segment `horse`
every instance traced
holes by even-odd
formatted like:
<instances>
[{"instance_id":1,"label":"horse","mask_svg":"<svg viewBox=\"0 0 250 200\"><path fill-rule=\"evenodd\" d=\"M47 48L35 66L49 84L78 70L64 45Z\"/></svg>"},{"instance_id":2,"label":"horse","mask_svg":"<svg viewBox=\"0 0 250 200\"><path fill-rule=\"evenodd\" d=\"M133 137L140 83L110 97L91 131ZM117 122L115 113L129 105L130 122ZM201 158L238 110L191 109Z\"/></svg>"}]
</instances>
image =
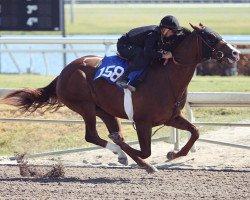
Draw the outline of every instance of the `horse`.
<instances>
[{"instance_id":1,"label":"horse","mask_svg":"<svg viewBox=\"0 0 250 200\"><path fill-rule=\"evenodd\" d=\"M189 131L192 135L182 149L177 152L170 151L167 155L168 160L175 159L182 156L186 156L191 148L199 137L199 130L184 117L181 112L185 104L187 97L187 87L193 76L197 64L204 60L212 58L221 62L236 63L239 59L240 52L235 48L224 40L218 33L200 23L196 26L190 24L193 30L175 49L172 53L173 57L165 67L162 63L155 63L149 70L143 83L138 86L136 92L131 94L133 109L133 118L140 147L140 150L135 149L128 145L123 136L120 122L118 118L129 119L124 108L124 94L117 86L110 84L101 78L93 80L97 69L102 57L92 55L79 58L68 64L54 80L46 87L34 89L23 89L12 92L2 99L1 102L6 104L15 106L25 112L35 112L36 109L45 107L49 110L54 109L54 112L63 105L81 115L85 123L85 137L86 141L110 150L118 155L118 161L127 166L127 155L131 157L138 165L149 173L157 171L155 167L144 160L151 155L151 143L152 127L163 125L171 126L175 128ZM96 115L105 123L109 133L109 137L115 143L109 142L99 137L96 127Z\"/></svg>"}]
</instances>

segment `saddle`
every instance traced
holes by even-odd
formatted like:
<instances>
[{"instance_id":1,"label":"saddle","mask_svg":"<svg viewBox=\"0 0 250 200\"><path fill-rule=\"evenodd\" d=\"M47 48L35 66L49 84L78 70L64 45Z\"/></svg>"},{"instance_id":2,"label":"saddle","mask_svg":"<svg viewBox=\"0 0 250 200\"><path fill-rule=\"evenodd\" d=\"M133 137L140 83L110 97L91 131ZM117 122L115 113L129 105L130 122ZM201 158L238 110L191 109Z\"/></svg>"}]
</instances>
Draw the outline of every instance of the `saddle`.
<instances>
[{"instance_id":1,"label":"saddle","mask_svg":"<svg viewBox=\"0 0 250 200\"><path fill-rule=\"evenodd\" d=\"M102 60L100 65L97 69L94 79L95 80L99 78L103 78L107 81L112 84L116 84L115 83L119 77L121 77L123 74L128 68L129 61L126 59L125 59L118 55L113 55L115 56L105 56ZM128 77L131 85L136 87L142 80L141 75L143 78L143 76L145 69L140 69L142 70L135 71L130 73ZM118 88L122 89L121 87Z\"/></svg>"}]
</instances>

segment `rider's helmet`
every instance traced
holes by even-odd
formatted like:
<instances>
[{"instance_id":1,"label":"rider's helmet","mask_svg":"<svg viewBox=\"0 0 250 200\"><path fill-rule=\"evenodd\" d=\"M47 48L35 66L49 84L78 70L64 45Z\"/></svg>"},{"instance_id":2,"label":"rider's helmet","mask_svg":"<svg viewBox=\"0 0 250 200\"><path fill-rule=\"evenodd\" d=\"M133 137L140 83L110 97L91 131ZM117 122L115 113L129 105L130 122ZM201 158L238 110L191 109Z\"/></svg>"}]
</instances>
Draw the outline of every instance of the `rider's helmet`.
<instances>
[{"instance_id":1,"label":"rider's helmet","mask_svg":"<svg viewBox=\"0 0 250 200\"><path fill-rule=\"evenodd\" d=\"M163 18L162 19L159 26L161 27L159 28L168 28L172 30L177 31L181 29L180 24L179 26L179 22L176 17L169 15L167 16L166 16Z\"/></svg>"}]
</instances>

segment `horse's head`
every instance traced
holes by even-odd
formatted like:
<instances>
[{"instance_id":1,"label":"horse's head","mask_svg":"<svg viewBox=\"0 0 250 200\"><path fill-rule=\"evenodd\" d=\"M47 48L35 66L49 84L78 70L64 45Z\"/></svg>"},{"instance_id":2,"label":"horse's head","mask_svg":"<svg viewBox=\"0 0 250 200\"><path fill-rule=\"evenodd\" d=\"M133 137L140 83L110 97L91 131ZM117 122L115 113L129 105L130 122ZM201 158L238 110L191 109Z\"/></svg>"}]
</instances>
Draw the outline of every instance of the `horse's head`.
<instances>
[{"instance_id":1,"label":"horse's head","mask_svg":"<svg viewBox=\"0 0 250 200\"><path fill-rule=\"evenodd\" d=\"M205 26L203 26L200 22L199 26L194 26L190 23L191 26L196 32L199 36L202 42L203 50L203 57L216 59L218 61L222 62L222 61L226 62L230 64L237 62L240 58L240 52L234 47L230 44L225 41L220 35L211 29Z\"/></svg>"}]
</instances>

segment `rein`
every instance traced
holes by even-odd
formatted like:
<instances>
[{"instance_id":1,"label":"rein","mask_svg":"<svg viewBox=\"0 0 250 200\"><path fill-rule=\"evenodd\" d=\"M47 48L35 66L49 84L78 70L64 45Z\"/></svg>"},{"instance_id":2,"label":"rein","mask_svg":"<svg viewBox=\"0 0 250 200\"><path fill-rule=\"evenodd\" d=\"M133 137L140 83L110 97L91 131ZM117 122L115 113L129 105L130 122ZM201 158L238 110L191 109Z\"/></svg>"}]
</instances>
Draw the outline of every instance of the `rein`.
<instances>
[{"instance_id":1,"label":"rein","mask_svg":"<svg viewBox=\"0 0 250 200\"><path fill-rule=\"evenodd\" d=\"M183 64L177 61L176 60L173 56L172 59L172 60L175 65L185 66L190 65L194 65L198 63L196 62L189 64Z\"/></svg>"},{"instance_id":2,"label":"rein","mask_svg":"<svg viewBox=\"0 0 250 200\"><path fill-rule=\"evenodd\" d=\"M196 62L188 64L184 64L177 61L173 55L172 60L175 65L185 66L190 65L195 65L198 63ZM199 45L198 36L196 42L197 42L197 46L199 47ZM198 47L198 53L200 52L199 49ZM200 55L197 57L202 57Z\"/></svg>"},{"instance_id":3,"label":"rein","mask_svg":"<svg viewBox=\"0 0 250 200\"><path fill-rule=\"evenodd\" d=\"M197 57L198 58L197 60L204 58L205 58L202 50L203 50L204 47L202 45L201 49L200 50L200 45L205 44L205 48L207 47L209 51L216 54L218 60L221 60L224 56L223 52L221 51L219 51L212 47L197 31L197 39L196 41L198 49L197 52L198 52ZM174 100L174 105L172 114L169 120L167 121L171 121L174 117L175 116L178 109L180 108L182 102L183 103L185 101L186 97L185 93L186 89L186 88L183 89L180 94L176 96L173 89L171 81L169 77L169 73L167 71L167 77ZM172 57L172 60L175 65L184 66L191 65L195 65L199 62L196 62L188 64L181 63L176 60L175 57ZM160 129L165 126L162 126L156 130L152 135L152 136ZM201 39L201 40L199 43L199 39ZM210 52L210 54L209 57L211 54ZM168 71L168 68L167 69ZM201 44L200 43L201 42Z\"/></svg>"},{"instance_id":4,"label":"rein","mask_svg":"<svg viewBox=\"0 0 250 200\"><path fill-rule=\"evenodd\" d=\"M216 50L216 49L209 44L197 31L196 34L197 35L198 35L197 39L197 43L198 51L197 51L199 55L197 57L202 59L204 55L200 54L199 43L199 38L200 38L203 45L204 43L207 48L208 46L209 52L215 52L216 56L217 56L217 60L221 60L224 56L224 53L221 51ZM180 95L177 97L176 97L172 88L173 88L170 80L169 77L168 72L167 75L169 82L173 95L175 102L172 115L170 119L170 121L171 121L176 113L177 109L180 107L181 103L185 100L186 96L184 94L186 90L186 88L184 88ZM194 65L198 63L196 62L192 64L186 64L180 63L173 57L172 59L174 64L176 65L185 66L190 65ZM217 42L216 46L218 44Z\"/></svg>"},{"instance_id":5,"label":"rein","mask_svg":"<svg viewBox=\"0 0 250 200\"><path fill-rule=\"evenodd\" d=\"M174 57L172 57L173 63L176 65L180 65L185 66L185 64L182 64L177 61L176 61Z\"/></svg>"},{"instance_id":6,"label":"rein","mask_svg":"<svg viewBox=\"0 0 250 200\"><path fill-rule=\"evenodd\" d=\"M186 88L184 88L181 94L182 95L177 96L179 97L177 99L176 97L172 88L173 88L171 82L169 78L168 71L167 73L167 78L169 82L170 86L170 88L172 92L174 99L175 102L172 114L169 120L170 121L174 118L174 114L175 115L177 110L180 106L182 102L186 99L186 96L184 95ZM152 137L161 129L165 126L167 125L165 124L163 124L163 125L159 127L159 128L155 130L151 136ZM136 131L134 124L133 125L133 126ZM168 70L168 68L166 69Z\"/></svg>"},{"instance_id":7,"label":"rein","mask_svg":"<svg viewBox=\"0 0 250 200\"><path fill-rule=\"evenodd\" d=\"M174 116L176 113L182 102L186 99L186 95L184 95L186 90L186 88L184 88L178 97L176 97L172 88L173 88L169 77L169 75L167 72L167 76L170 86L174 99L175 102L171 118L168 120L171 121L174 117ZM180 63L177 61L176 61L174 57L172 59L174 64L177 65L185 66L190 65L195 65L198 63L196 62L189 64L184 64ZM199 47L199 43L198 36L196 42L198 49L198 54L199 54L198 56L199 58L202 57L199 53L200 51Z\"/></svg>"},{"instance_id":8,"label":"rein","mask_svg":"<svg viewBox=\"0 0 250 200\"><path fill-rule=\"evenodd\" d=\"M169 78L168 72L167 73L167 78L169 82L170 86L170 88L172 92L174 99L175 102L172 114L169 120L170 121L171 121L176 113L177 109L179 108L181 104L186 98L186 96L184 95L186 88L184 88L181 94L181 95L178 96L178 98L176 98L175 94L172 88L173 88L171 82ZM163 124L163 125L159 127L159 128L155 130L151 136L152 137L161 129L165 126L167 125L165 124ZM135 130L135 127L133 123L134 128ZM168 68L166 69L168 70Z\"/></svg>"},{"instance_id":9,"label":"rein","mask_svg":"<svg viewBox=\"0 0 250 200\"><path fill-rule=\"evenodd\" d=\"M179 94L177 98L173 90L173 89L169 76L168 72L167 71L167 78L169 82L170 86L170 88L172 92L174 99L175 102L172 114L169 120L170 121L174 118L174 114L175 115L177 110L180 106L182 102L186 99L186 96L184 95L186 88L183 89L180 95Z\"/></svg>"}]
</instances>

